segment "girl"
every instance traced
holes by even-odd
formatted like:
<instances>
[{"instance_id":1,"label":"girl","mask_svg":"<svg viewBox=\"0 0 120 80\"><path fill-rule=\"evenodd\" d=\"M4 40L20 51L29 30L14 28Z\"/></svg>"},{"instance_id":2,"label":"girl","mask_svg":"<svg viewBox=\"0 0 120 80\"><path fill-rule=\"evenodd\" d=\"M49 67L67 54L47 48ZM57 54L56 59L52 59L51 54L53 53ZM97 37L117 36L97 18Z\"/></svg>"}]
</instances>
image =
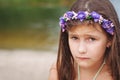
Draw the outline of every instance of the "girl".
<instances>
[{"instance_id":1,"label":"girl","mask_svg":"<svg viewBox=\"0 0 120 80\"><path fill-rule=\"evenodd\" d=\"M73 5L70 10L65 13L60 19L60 28L61 26L60 40L58 54L57 63L51 66L50 73L49 80L120 80L120 32L120 24L118 20L118 17L115 10L113 6L110 2L109 0L77 0Z\"/></svg>"}]
</instances>

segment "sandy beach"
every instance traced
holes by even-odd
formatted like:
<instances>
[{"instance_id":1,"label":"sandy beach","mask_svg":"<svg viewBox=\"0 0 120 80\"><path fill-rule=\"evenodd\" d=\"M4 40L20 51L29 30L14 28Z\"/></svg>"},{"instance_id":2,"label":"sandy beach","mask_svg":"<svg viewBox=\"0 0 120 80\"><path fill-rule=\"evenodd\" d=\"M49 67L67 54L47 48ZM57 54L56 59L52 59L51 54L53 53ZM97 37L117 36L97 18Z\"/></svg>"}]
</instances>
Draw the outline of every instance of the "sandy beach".
<instances>
[{"instance_id":1,"label":"sandy beach","mask_svg":"<svg viewBox=\"0 0 120 80\"><path fill-rule=\"evenodd\" d=\"M56 56L58 54L54 51L40 51L24 50L0 50L0 80L48 80L49 71L51 64L56 60Z\"/></svg>"}]
</instances>

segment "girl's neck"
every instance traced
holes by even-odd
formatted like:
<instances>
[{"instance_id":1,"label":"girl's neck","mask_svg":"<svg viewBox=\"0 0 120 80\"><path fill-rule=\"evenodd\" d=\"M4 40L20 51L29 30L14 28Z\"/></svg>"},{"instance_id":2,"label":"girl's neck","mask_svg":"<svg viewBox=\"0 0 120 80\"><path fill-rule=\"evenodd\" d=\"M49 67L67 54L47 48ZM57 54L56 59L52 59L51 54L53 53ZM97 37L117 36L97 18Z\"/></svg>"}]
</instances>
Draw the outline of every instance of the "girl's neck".
<instances>
[{"instance_id":1,"label":"girl's neck","mask_svg":"<svg viewBox=\"0 0 120 80\"><path fill-rule=\"evenodd\" d=\"M99 64L95 66L87 67L88 68L84 67L80 67L79 65L80 69L80 73L83 74L81 73L85 74L83 73L88 74L92 74L96 73L102 64L103 63ZM103 66L103 68L104 68L104 67Z\"/></svg>"},{"instance_id":2,"label":"girl's neck","mask_svg":"<svg viewBox=\"0 0 120 80\"><path fill-rule=\"evenodd\" d=\"M80 68L80 72L83 73L91 73L89 74L94 73L96 73L103 63L104 61L99 62L101 61L98 62L92 66L87 67L83 67L79 66Z\"/></svg>"},{"instance_id":3,"label":"girl's neck","mask_svg":"<svg viewBox=\"0 0 120 80\"><path fill-rule=\"evenodd\" d=\"M80 74L81 80L92 80L93 78L96 74L100 68L103 63L102 61L99 65L98 63L97 66L93 66L86 68L80 67ZM106 63L105 66L104 64L101 70L102 71L100 71L98 76L100 76L101 73L108 71L108 68Z\"/></svg>"}]
</instances>

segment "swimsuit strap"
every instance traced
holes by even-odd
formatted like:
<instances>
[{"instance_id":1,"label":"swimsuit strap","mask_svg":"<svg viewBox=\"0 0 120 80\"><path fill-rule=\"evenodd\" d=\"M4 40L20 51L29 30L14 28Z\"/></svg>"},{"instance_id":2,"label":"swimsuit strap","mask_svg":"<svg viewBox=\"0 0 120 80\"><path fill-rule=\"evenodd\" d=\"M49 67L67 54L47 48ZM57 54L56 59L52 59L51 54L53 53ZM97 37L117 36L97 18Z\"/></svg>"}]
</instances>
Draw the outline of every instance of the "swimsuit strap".
<instances>
[{"instance_id":1,"label":"swimsuit strap","mask_svg":"<svg viewBox=\"0 0 120 80\"><path fill-rule=\"evenodd\" d=\"M100 67L95 75L92 80L96 80L97 77L105 64L105 59L104 61ZM78 80L80 80L80 68L78 64Z\"/></svg>"},{"instance_id":2,"label":"swimsuit strap","mask_svg":"<svg viewBox=\"0 0 120 80\"><path fill-rule=\"evenodd\" d=\"M105 63L105 59L101 66L98 70L94 77L93 76L93 80L97 80L96 79L103 67Z\"/></svg>"},{"instance_id":3,"label":"swimsuit strap","mask_svg":"<svg viewBox=\"0 0 120 80\"><path fill-rule=\"evenodd\" d=\"M80 80L80 68L78 64L78 80Z\"/></svg>"}]
</instances>

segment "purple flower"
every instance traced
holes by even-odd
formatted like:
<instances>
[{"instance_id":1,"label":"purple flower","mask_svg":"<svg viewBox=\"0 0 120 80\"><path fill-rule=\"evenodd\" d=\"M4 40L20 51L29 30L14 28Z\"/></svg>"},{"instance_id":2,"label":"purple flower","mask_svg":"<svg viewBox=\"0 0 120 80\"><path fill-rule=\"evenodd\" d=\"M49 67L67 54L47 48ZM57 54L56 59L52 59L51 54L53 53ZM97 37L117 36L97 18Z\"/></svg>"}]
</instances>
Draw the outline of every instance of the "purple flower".
<instances>
[{"instance_id":1,"label":"purple flower","mask_svg":"<svg viewBox=\"0 0 120 80\"><path fill-rule=\"evenodd\" d=\"M104 19L102 22L103 29L104 28L110 28L112 23L111 21Z\"/></svg>"},{"instance_id":2,"label":"purple flower","mask_svg":"<svg viewBox=\"0 0 120 80\"><path fill-rule=\"evenodd\" d=\"M65 21L64 17L60 17L60 24L65 24L66 21Z\"/></svg>"},{"instance_id":3,"label":"purple flower","mask_svg":"<svg viewBox=\"0 0 120 80\"><path fill-rule=\"evenodd\" d=\"M86 17L86 15L84 11L79 11L77 17L80 21L83 21Z\"/></svg>"},{"instance_id":4,"label":"purple flower","mask_svg":"<svg viewBox=\"0 0 120 80\"><path fill-rule=\"evenodd\" d=\"M71 11L70 11L66 12L66 14L67 18L72 19L72 18L74 15L75 14Z\"/></svg>"},{"instance_id":5,"label":"purple flower","mask_svg":"<svg viewBox=\"0 0 120 80\"><path fill-rule=\"evenodd\" d=\"M102 27L110 34L113 35L114 31L114 26L112 22L113 21L111 21L104 19L102 23Z\"/></svg>"},{"instance_id":6,"label":"purple flower","mask_svg":"<svg viewBox=\"0 0 120 80\"><path fill-rule=\"evenodd\" d=\"M113 27L106 29L107 32L112 35L114 34L114 27Z\"/></svg>"},{"instance_id":7,"label":"purple flower","mask_svg":"<svg viewBox=\"0 0 120 80\"><path fill-rule=\"evenodd\" d=\"M63 33L66 29L64 28L66 28L65 25L66 24L60 24L60 26L62 30Z\"/></svg>"},{"instance_id":8,"label":"purple flower","mask_svg":"<svg viewBox=\"0 0 120 80\"><path fill-rule=\"evenodd\" d=\"M62 30L63 33L65 30L65 26L66 22L64 17L60 17L60 19L59 23Z\"/></svg>"},{"instance_id":9,"label":"purple flower","mask_svg":"<svg viewBox=\"0 0 120 80\"><path fill-rule=\"evenodd\" d=\"M100 18L100 14L97 13L93 11L92 13L91 11L91 15L94 20L94 22L98 22Z\"/></svg>"}]
</instances>

